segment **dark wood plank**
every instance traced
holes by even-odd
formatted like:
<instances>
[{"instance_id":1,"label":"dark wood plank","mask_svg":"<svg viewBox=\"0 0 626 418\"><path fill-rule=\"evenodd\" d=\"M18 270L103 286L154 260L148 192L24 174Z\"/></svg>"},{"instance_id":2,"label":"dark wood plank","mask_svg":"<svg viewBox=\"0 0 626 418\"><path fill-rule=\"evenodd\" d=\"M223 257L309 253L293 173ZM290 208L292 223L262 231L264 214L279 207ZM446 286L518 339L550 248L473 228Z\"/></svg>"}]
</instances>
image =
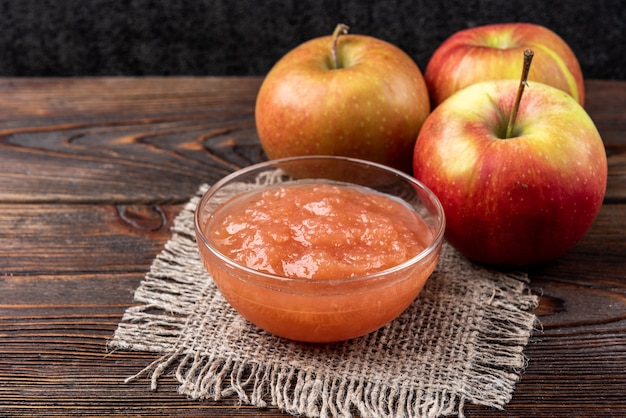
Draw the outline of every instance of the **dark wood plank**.
<instances>
[{"instance_id":1,"label":"dark wood plank","mask_svg":"<svg viewBox=\"0 0 626 418\"><path fill-rule=\"evenodd\" d=\"M108 352L106 347L126 308L134 304L132 295L144 274L105 273L59 274L52 275L14 274L0 278L0 334L2 341L0 348L0 416L108 416L112 415L135 416L261 416L286 416L272 407L263 411L247 406L240 406L234 398L217 401L193 401L177 394L177 384L171 375L163 379L157 392L149 391L149 381L141 380L128 384L123 383L125 378L136 373L158 357L154 353Z\"/></svg>"},{"instance_id":2,"label":"dark wood plank","mask_svg":"<svg viewBox=\"0 0 626 418\"><path fill-rule=\"evenodd\" d=\"M191 119L218 118L225 113L238 114L243 117L253 112L253 103L262 79L257 77L121 77L97 78L0 78L0 127L4 130L14 129L19 131L34 130L47 126L88 125L105 121L114 124L132 120L148 123L155 119L160 120L179 119L183 116Z\"/></svg>"},{"instance_id":3,"label":"dark wood plank","mask_svg":"<svg viewBox=\"0 0 626 418\"><path fill-rule=\"evenodd\" d=\"M25 80L0 80L0 165L4 173L0 177L0 201L27 202L155 202L185 201L202 182L214 182L235 169L259 161L263 158L254 127L254 101L260 80L256 78L108 79L93 79Z\"/></svg>"},{"instance_id":4,"label":"dark wood plank","mask_svg":"<svg viewBox=\"0 0 626 418\"><path fill-rule=\"evenodd\" d=\"M624 133L626 130L626 114L623 109L626 109L626 85L623 81L609 80L587 80L585 84L587 93L586 100L584 107L599 128L601 134L604 142L610 147L615 144L626 145L626 140Z\"/></svg>"},{"instance_id":5,"label":"dark wood plank","mask_svg":"<svg viewBox=\"0 0 626 418\"><path fill-rule=\"evenodd\" d=\"M176 395L176 385L171 377L166 378L159 392L150 392L144 379L125 386L122 381L151 362L156 357L148 353L106 353L106 342L111 336L125 309L133 304L132 293L141 279L149 261L160 249L165 233L144 232L143 228L90 226L95 218L104 219L115 210L97 205L52 205L58 208L41 211L75 212L78 216L63 216L64 222L53 228L30 225L41 232L40 240L47 242L59 237L62 230L78 219L78 229L100 228L98 242L117 243L100 253L100 265L88 266L94 259L92 252L83 250L80 245L70 245L66 253L72 264L69 269L54 257L40 261L39 273L34 273L28 262L0 280L0 327L3 337L0 359L0 409L5 406L16 413L23 408L13 403L28 393L28 405L45 415L61 415L68 411L108 415L116 411L140 415L158 414L153 405L167 405L167 414L194 415L222 414L235 400L197 403ZM626 388L626 331L623 324L626 320L626 276L598 262L598 253L610 251L616 263L626 257L625 242L601 242L607 231L624 231L626 227L626 208L622 205L606 205L589 234L569 254L549 265L532 271L534 289L543 294L539 310L542 330L536 332L526 350L530 359L528 368L507 409L507 416L530 416L552 413L566 397L570 406L582 411L597 412L596 408L601 405L625 407L622 396ZM108 269L109 259L136 245L137 237L155 244L136 253L151 255L134 264L135 273L123 273ZM502 413L470 406L467 414L502 416ZM27 258L31 244L16 248L15 259ZM232 411L240 416L253 416L260 411L245 408ZM587 271L577 272L578 266L596 263ZM281 416L278 411L270 409L267 416ZM165 208L164 213L176 213L176 208ZM108 397L93 403L104 392ZM35 216L33 224L46 218ZM112 224L124 224L113 217Z\"/></svg>"},{"instance_id":6,"label":"dark wood plank","mask_svg":"<svg viewBox=\"0 0 626 418\"><path fill-rule=\"evenodd\" d=\"M57 274L114 272L145 272L170 235L169 230L174 216L183 206L133 205L110 204L106 205L32 204L28 205L0 204L0 262L4 275Z\"/></svg>"},{"instance_id":7,"label":"dark wood plank","mask_svg":"<svg viewBox=\"0 0 626 418\"><path fill-rule=\"evenodd\" d=\"M626 83L618 81L602 80L588 80L586 84L587 96L585 108L595 123L601 135L607 152L609 171L606 198L607 202L626 202L626 162L626 113Z\"/></svg>"},{"instance_id":8,"label":"dark wood plank","mask_svg":"<svg viewBox=\"0 0 626 418\"><path fill-rule=\"evenodd\" d=\"M31 202L79 201L84 202L157 202L184 201L203 182L213 182L236 169L265 159L255 131L253 109L260 78L188 78L96 79L70 79L0 80L0 166L4 168L0 181L0 201ZM626 108L626 90L623 83L593 80L588 82L587 110L595 121L606 144L611 169L607 191L607 201L626 200L626 192L620 187L626 180L626 118L618 109Z\"/></svg>"},{"instance_id":9,"label":"dark wood plank","mask_svg":"<svg viewBox=\"0 0 626 418\"><path fill-rule=\"evenodd\" d=\"M287 416L273 408L262 410L238 405L235 399L195 402L177 394L175 380L167 375L157 392L151 392L145 379L125 385L122 380L140 370L157 357L150 353L107 352L106 346L126 308L134 304L131 295L170 234L173 218L202 182L212 182L232 170L264 159L254 128L253 106L260 78L107 78L97 79L0 79L0 338L0 416L110 416ZM588 82L587 108L604 139L609 159L609 179L606 202L588 234L569 253L551 263L530 270L532 288L543 296L537 312L541 322L525 351L530 362L505 412L469 405L466 416L626 416L626 178L626 82L592 80Z\"/></svg>"}]
</instances>

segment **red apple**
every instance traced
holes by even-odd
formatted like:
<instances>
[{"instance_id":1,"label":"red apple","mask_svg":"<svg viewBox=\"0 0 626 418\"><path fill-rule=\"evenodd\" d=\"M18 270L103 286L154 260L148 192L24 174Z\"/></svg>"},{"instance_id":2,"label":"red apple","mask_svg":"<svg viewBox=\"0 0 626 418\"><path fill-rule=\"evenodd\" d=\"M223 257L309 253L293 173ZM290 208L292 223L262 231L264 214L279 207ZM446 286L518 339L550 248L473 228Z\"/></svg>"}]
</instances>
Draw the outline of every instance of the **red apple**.
<instances>
[{"instance_id":1,"label":"red apple","mask_svg":"<svg viewBox=\"0 0 626 418\"><path fill-rule=\"evenodd\" d=\"M601 138L589 115L572 97L558 89L538 82L530 83L520 102L511 137L506 136L508 121L516 100L519 80L492 80L472 85L452 95L432 112L424 124L415 145L414 162L414 176L429 187L439 198L445 210L447 222L446 240L473 261L497 265L525 265L543 263L562 255L581 239L593 222L602 204L607 180L607 158Z\"/></svg>"},{"instance_id":2,"label":"red apple","mask_svg":"<svg viewBox=\"0 0 626 418\"><path fill-rule=\"evenodd\" d=\"M424 75L429 92L432 106L435 107L453 93L471 84L482 81L509 78L519 80L520 75L518 58L525 49L531 48L535 54L529 80L542 82L565 91L583 105L585 96L582 71L574 53L565 41L557 34L543 26L527 23L504 23L475 27L457 32L442 43L435 51L428 62Z\"/></svg>"},{"instance_id":3,"label":"red apple","mask_svg":"<svg viewBox=\"0 0 626 418\"><path fill-rule=\"evenodd\" d=\"M412 155L415 139L430 110L428 94L421 71L412 59L399 48L387 42L365 35L338 35L337 30L334 36L319 37L304 43L289 52L276 63L264 79L257 98L255 112L257 131L263 148L270 159L302 155L326 154L360 158L384 164L411 173ZM337 65L333 58L333 51L336 51Z\"/></svg>"}]
</instances>

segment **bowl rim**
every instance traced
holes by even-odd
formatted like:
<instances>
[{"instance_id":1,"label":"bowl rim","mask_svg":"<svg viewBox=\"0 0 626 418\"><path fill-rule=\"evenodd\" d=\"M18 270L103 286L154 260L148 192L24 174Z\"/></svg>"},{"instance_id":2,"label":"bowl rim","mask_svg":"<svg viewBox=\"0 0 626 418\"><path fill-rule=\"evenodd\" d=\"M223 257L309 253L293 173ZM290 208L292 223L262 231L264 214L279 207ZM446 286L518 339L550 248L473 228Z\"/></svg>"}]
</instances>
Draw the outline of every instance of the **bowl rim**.
<instances>
[{"instance_id":1,"label":"bowl rim","mask_svg":"<svg viewBox=\"0 0 626 418\"><path fill-rule=\"evenodd\" d=\"M225 176L212 185L200 198L194 211L194 226L196 237L199 237L202 245L223 262L235 269L245 272L249 275L261 277L271 282L286 284L300 283L310 285L331 285L372 281L390 276L415 264L429 256L440 248L443 241L446 225L446 216L442 205L439 199L425 184L413 177L397 169L378 163L357 158L329 155L304 155L274 159L250 165L235 171ZM200 226L200 210L211 196L225 184L238 177L253 171L279 164L302 160L318 160L324 159L363 164L386 171L401 178L422 190L428 197L436 210L440 224L433 237L432 241L424 250L402 263L387 269L370 274L351 277L318 280L307 278L287 277L263 272L238 263L216 249L209 241Z\"/></svg>"}]
</instances>

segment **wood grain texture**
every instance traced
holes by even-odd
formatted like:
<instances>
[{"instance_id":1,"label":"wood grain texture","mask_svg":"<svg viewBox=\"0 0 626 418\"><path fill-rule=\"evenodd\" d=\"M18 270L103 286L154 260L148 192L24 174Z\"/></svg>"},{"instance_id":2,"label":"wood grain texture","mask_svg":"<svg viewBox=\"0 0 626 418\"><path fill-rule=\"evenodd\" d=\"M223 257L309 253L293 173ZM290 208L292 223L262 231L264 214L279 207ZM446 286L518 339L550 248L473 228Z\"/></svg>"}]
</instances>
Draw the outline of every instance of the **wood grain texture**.
<instances>
[{"instance_id":1,"label":"wood grain texture","mask_svg":"<svg viewBox=\"0 0 626 418\"><path fill-rule=\"evenodd\" d=\"M1 201L28 202L97 202L116 203L185 201L202 182L214 182L229 172L262 159L254 125L254 102L260 80L248 78L218 79L205 78L105 79L0 80L0 163L3 173L0 181Z\"/></svg>"},{"instance_id":2,"label":"wood grain texture","mask_svg":"<svg viewBox=\"0 0 626 418\"><path fill-rule=\"evenodd\" d=\"M626 83L619 81L594 80L586 82L586 90L588 94L586 99L585 108L595 123L600 133L606 148L608 159L609 170L606 199L609 202L626 202L626 164Z\"/></svg>"},{"instance_id":3,"label":"wood grain texture","mask_svg":"<svg viewBox=\"0 0 626 418\"><path fill-rule=\"evenodd\" d=\"M260 78L97 78L89 79L0 79L0 416L258 416L277 417L287 416L273 408L263 410L237 405L235 398L195 402L177 394L175 380L167 375L155 393L144 380L124 385L123 380L156 359L151 353L108 352L106 346L126 308L134 304L132 295L152 261L169 237L173 219L201 183L214 181L232 170L265 159L255 133L253 109ZM503 412L473 405L466 406L466 416L530 417L539 416L626 416L626 173L626 82L588 81L587 108L604 139L609 157L609 182L605 204L587 236L566 255L546 265L530 269L532 289L543 296L536 312L541 322L525 351L529 363L510 403Z\"/></svg>"}]
</instances>

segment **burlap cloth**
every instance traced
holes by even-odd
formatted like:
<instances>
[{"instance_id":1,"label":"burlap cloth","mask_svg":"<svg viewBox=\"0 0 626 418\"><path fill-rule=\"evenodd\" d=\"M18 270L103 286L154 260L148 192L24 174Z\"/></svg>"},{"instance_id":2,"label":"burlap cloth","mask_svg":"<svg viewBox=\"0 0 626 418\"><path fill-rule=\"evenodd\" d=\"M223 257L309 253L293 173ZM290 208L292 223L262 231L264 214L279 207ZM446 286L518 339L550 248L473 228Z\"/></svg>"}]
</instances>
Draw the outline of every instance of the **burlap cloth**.
<instances>
[{"instance_id":1,"label":"burlap cloth","mask_svg":"<svg viewBox=\"0 0 626 418\"><path fill-rule=\"evenodd\" d=\"M200 196L209 188L204 184L176 218L172 235L136 291L135 300L142 304L128 308L109 345L112 350L133 350L161 353L161 357L126 382L150 376L152 389L156 389L160 377L171 372L180 383L179 392L193 399L237 397L240 402L260 407L273 405L291 414L315 417L431 417L462 414L466 402L502 409L509 400L526 363L523 352L537 319L531 312L539 300L527 290L527 277L525 273L493 271L470 263L445 243L439 265L418 298L400 317L381 329L366 336L342 343L317 345L292 342L265 333L238 315L223 298L200 261L193 230L193 212Z\"/></svg>"}]
</instances>

